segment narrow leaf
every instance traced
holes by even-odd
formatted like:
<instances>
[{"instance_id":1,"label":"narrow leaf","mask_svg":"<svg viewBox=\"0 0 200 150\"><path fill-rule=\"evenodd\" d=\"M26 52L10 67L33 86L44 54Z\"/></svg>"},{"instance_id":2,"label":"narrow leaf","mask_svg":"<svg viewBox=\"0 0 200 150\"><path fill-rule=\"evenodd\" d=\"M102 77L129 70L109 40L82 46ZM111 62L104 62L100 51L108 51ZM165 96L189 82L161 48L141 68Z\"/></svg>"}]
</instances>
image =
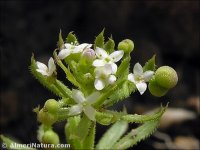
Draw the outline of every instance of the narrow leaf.
<instances>
[{"instance_id":1,"label":"narrow leaf","mask_svg":"<svg viewBox=\"0 0 200 150\"><path fill-rule=\"evenodd\" d=\"M143 68L144 71L150 70L155 71L155 67L156 67L155 63L155 59L156 55L152 55L154 56L146 62Z\"/></svg>"},{"instance_id":2,"label":"narrow leaf","mask_svg":"<svg viewBox=\"0 0 200 150\"><path fill-rule=\"evenodd\" d=\"M136 89L135 84L134 84L131 82L127 80L122 84L122 85L117 88L117 90L115 90L109 98L105 101L103 105L105 106L103 107L107 107L111 106L116 103L120 101L120 100L124 100L125 98L129 97L131 93L135 92Z\"/></svg>"},{"instance_id":3,"label":"narrow leaf","mask_svg":"<svg viewBox=\"0 0 200 150\"><path fill-rule=\"evenodd\" d=\"M122 85L125 81L123 79L122 81L118 81L114 84L110 86L109 86L103 90L106 91L102 94L101 95L94 104L93 106L98 107L100 107L108 97L112 95L115 90Z\"/></svg>"},{"instance_id":4,"label":"narrow leaf","mask_svg":"<svg viewBox=\"0 0 200 150\"><path fill-rule=\"evenodd\" d=\"M90 126L91 126L91 120L89 120L87 116L84 114L83 113L83 117L81 119L79 124L77 128L76 134L78 138L81 142L83 142L87 135L88 135Z\"/></svg>"},{"instance_id":5,"label":"narrow leaf","mask_svg":"<svg viewBox=\"0 0 200 150\"><path fill-rule=\"evenodd\" d=\"M93 122L90 129L88 134L84 141L83 142L83 149L94 149L95 136L96 130L96 124L97 123Z\"/></svg>"},{"instance_id":6,"label":"narrow leaf","mask_svg":"<svg viewBox=\"0 0 200 150\"><path fill-rule=\"evenodd\" d=\"M126 114L122 112L117 112L109 110L108 112L108 110L101 112L96 111L96 115L95 117L98 123L102 124L103 125L108 125L115 122L119 120L125 121L129 123L145 123L147 121L158 120L156 119L160 118L167 108L167 105L166 107L162 107L157 111L156 111L153 113L144 115L132 114Z\"/></svg>"},{"instance_id":7,"label":"narrow leaf","mask_svg":"<svg viewBox=\"0 0 200 150\"><path fill-rule=\"evenodd\" d=\"M142 140L146 139L148 137L155 131L159 124L159 118L158 120L150 121L146 122L142 125L135 129L134 129L131 131L112 147L112 149L127 149L133 146L134 145L135 145Z\"/></svg>"},{"instance_id":8,"label":"narrow leaf","mask_svg":"<svg viewBox=\"0 0 200 150\"><path fill-rule=\"evenodd\" d=\"M114 144L118 141L123 134L127 131L128 127L128 123L124 121L120 121L118 122L117 122L109 128L109 129L103 136L100 140L98 144L97 145L96 149L111 149Z\"/></svg>"},{"instance_id":9,"label":"narrow leaf","mask_svg":"<svg viewBox=\"0 0 200 150\"><path fill-rule=\"evenodd\" d=\"M76 117L72 117L68 118L68 121L65 126L65 134L67 143L71 144L71 147L74 149L81 149L82 147L82 145L80 141L76 135L76 132L75 132L77 129L78 125L80 121L80 116L74 116Z\"/></svg>"},{"instance_id":10,"label":"narrow leaf","mask_svg":"<svg viewBox=\"0 0 200 150\"><path fill-rule=\"evenodd\" d=\"M67 78L71 83L80 88L81 87L74 76L70 71L69 69L65 67L65 66L62 62L58 57L56 53L56 52L55 50L53 54L55 59L57 63L62 69L65 73L67 77Z\"/></svg>"},{"instance_id":11,"label":"narrow leaf","mask_svg":"<svg viewBox=\"0 0 200 150\"><path fill-rule=\"evenodd\" d=\"M94 44L94 45L95 50L97 46L98 47L103 48L104 44L104 28L101 33L96 37Z\"/></svg>"},{"instance_id":12,"label":"narrow leaf","mask_svg":"<svg viewBox=\"0 0 200 150\"><path fill-rule=\"evenodd\" d=\"M1 147L4 149L4 148L10 150L16 149L17 150L36 150L36 149L28 147L23 144L21 144L12 140L9 138L3 135L0 135L0 138L3 142ZM23 147L19 147L18 149L17 145L21 146L20 145Z\"/></svg>"},{"instance_id":13,"label":"narrow leaf","mask_svg":"<svg viewBox=\"0 0 200 150\"><path fill-rule=\"evenodd\" d=\"M72 33L74 32L70 32L67 37L66 40L66 42L72 44L70 43L77 44L78 44L78 42L77 38L75 34Z\"/></svg>"},{"instance_id":14,"label":"narrow leaf","mask_svg":"<svg viewBox=\"0 0 200 150\"><path fill-rule=\"evenodd\" d=\"M131 58L129 54L128 56L125 57L118 68L116 75L119 79L119 77L122 78L127 78L129 71L129 66Z\"/></svg>"},{"instance_id":15,"label":"narrow leaf","mask_svg":"<svg viewBox=\"0 0 200 150\"><path fill-rule=\"evenodd\" d=\"M112 53L114 51L115 43L113 39L109 38L107 42L105 43L104 48L108 53Z\"/></svg>"},{"instance_id":16,"label":"narrow leaf","mask_svg":"<svg viewBox=\"0 0 200 150\"><path fill-rule=\"evenodd\" d=\"M142 121L143 122L144 120L144 124L143 124L137 128L132 130L125 136L116 143L112 148L113 149L127 149L135 145L142 140L143 140L150 136L157 128L159 124L160 120L161 117L165 110L166 110L167 106L165 107L163 109L163 107L156 113L151 116L146 116L143 118L141 118L141 120L136 117L137 118L136 120L140 122ZM123 116L122 118L124 119ZM147 119L144 119L145 118Z\"/></svg>"},{"instance_id":17,"label":"narrow leaf","mask_svg":"<svg viewBox=\"0 0 200 150\"><path fill-rule=\"evenodd\" d=\"M59 38L57 44L59 50L61 50L63 45L64 45L64 42L62 36L62 31L60 30L59 34Z\"/></svg>"}]
</instances>

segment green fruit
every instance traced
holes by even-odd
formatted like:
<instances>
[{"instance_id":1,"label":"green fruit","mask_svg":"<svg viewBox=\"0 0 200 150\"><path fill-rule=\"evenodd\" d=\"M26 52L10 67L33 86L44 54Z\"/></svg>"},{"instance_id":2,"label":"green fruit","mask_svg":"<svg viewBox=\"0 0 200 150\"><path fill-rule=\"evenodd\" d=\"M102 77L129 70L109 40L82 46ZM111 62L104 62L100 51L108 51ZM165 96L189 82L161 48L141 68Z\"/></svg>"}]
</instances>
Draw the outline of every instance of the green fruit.
<instances>
[{"instance_id":1,"label":"green fruit","mask_svg":"<svg viewBox=\"0 0 200 150\"><path fill-rule=\"evenodd\" d=\"M118 44L118 50L122 50L126 53L130 53L134 48L134 44L132 40L128 39L126 39L122 41Z\"/></svg>"},{"instance_id":2,"label":"green fruit","mask_svg":"<svg viewBox=\"0 0 200 150\"><path fill-rule=\"evenodd\" d=\"M157 84L155 78L152 78L149 83L148 86L148 88L150 92L153 96L160 97L164 96L168 91L168 89L162 87Z\"/></svg>"},{"instance_id":3,"label":"green fruit","mask_svg":"<svg viewBox=\"0 0 200 150\"><path fill-rule=\"evenodd\" d=\"M162 86L163 87L168 89L172 88L176 85L178 81L178 77L176 71L172 68L168 66L163 66L159 68L158 68L155 73L155 79L158 85Z\"/></svg>"},{"instance_id":4,"label":"green fruit","mask_svg":"<svg viewBox=\"0 0 200 150\"><path fill-rule=\"evenodd\" d=\"M48 126L49 126L56 122L57 120L57 116L52 114L45 111L43 110L45 109L41 109L39 112L37 118L38 116L38 121Z\"/></svg>"},{"instance_id":5,"label":"green fruit","mask_svg":"<svg viewBox=\"0 0 200 150\"><path fill-rule=\"evenodd\" d=\"M56 113L59 109L60 108L59 104L56 100L52 99L50 99L46 101L44 107L48 112L52 113Z\"/></svg>"},{"instance_id":6,"label":"green fruit","mask_svg":"<svg viewBox=\"0 0 200 150\"><path fill-rule=\"evenodd\" d=\"M53 132L55 131L49 130L45 132L42 138L42 142L48 144L59 144L59 135L58 137L57 133Z\"/></svg>"}]
</instances>

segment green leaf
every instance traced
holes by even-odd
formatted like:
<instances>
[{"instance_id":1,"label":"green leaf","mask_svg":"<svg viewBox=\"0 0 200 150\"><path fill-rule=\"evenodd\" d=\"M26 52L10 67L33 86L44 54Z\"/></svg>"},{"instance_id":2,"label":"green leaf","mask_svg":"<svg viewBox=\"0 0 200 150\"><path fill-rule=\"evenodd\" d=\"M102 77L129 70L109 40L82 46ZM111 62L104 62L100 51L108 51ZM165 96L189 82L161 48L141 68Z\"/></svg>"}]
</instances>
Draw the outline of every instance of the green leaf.
<instances>
[{"instance_id":1,"label":"green leaf","mask_svg":"<svg viewBox=\"0 0 200 150\"><path fill-rule=\"evenodd\" d=\"M63 45L64 45L64 42L62 36L62 31L60 30L59 34L59 38L57 44L57 45L59 49L60 50L61 50Z\"/></svg>"},{"instance_id":2,"label":"green leaf","mask_svg":"<svg viewBox=\"0 0 200 150\"><path fill-rule=\"evenodd\" d=\"M57 90L58 88L60 92L61 91L63 93L64 97L71 98L72 98L72 91L66 86L61 82L63 81L61 81L57 79L56 78L55 85L57 88Z\"/></svg>"},{"instance_id":3,"label":"green leaf","mask_svg":"<svg viewBox=\"0 0 200 150\"><path fill-rule=\"evenodd\" d=\"M55 50L53 54L55 59L57 63L62 69L65 73L67 77L68 80L73 84L79 88L81 88L80 84L79 84L74 76L70 71L69 69L65 67L65 66L62 62L58 57L56 53L56 52Z\"/></svg>"},{"instance_id":4,"label":"green leaf","mask_svg":"<svg viewBox=\"0 0 200 150\"><path fill-rule=\"evenodd\" d=\"M97 122L102 125L110 125L112 123L116 122L117 118L116 120L117 116L116 118L117 115L112 114L114 113L100 112L96 111L96 113L95 117Z\"/></svg>"},{"instance_id":5,"label":"green leaf","mask_svg":"<svg viewBox=\"0 0 200 150\"><path fill-rule=\"evenodd\" d=\"M103 48L104 44L104 28L101 33L96 37L94 44L94 48L95 50L97 46L98 47Z\"/></svg>"},{"instance_id":6,"label":"green leaf","mask_svg":"<svg viewBox=\"0 0 200 150\"><path fill-rule=\"evenodd\" d=\"M113 94L113 92L125 82L124 80L120 80L122 81L118 81L114 84L110 86L109 86L103 90L105 91L105 92L101 94L101 95L93 105L93 106L97 108L101 106L107 98Z\"/></svg>"},{"instance_id":7,"label":"green leaf","mask_svg":"<svg viewBox=\"0 0 200 150\"><path fill-rule=\"evenodd\" d=\"M96 124L97 123L93 122L90 129L88 134L84 141L83 142L83 147L81 148L86 149L94 149L95 136L96 130Z\"/></svg>"},{"instance_id":8,"label":"green leaf","mask_svg":"<svg viewBox=\"0 0 200 150\"><path fill-rule=\"evenodd\" d=\"M135 129L133 129L126 135L115 144L112 148L113 149L125 149L129 148L148 137L156 130L159 124L160 120L161 117L165 110L166 110L167 106L165 107L163 109L163 107L156 113L152 115L146 116L140 116L140 118L139 120L139 116L135 116L134 119L131 119L131 122L143 122L145 123ZM123 117L121 118L127 120L127 118L123 118Z\"/></svg>"},{"instance_id":9,"label":"green leaf","mask_svg":"<svg viewBox=\"0 0 200 150\"><path fill-rule=\"evenodd\" d=\"M7 137L3 135L0 135L0 138L3 142L1 147L4 149L4 148L10 150L16 149L17 150L37 150L33 148L30 148L24 145L14 141ZM17 148L18 144L20 146L21 144L22 147Z\"/></svg>"},{"instance_id":10,"label":"green leaf","mask_svg":"<svg viewBox=\"0 0 200 150\"><path fill-rule=\"evenodd\" d=\"M150 70L155 71L156 66L155 63L155 59L156 55L152 55L154 56L146 62L143 68L144 72Z\"/></svg>"},{"instance_id":11,"label":"green leaf","mask_svg":"<svg viewBox=\"0 0 200 150\"><path fill-rule=\"evenodd\" d=\"M76 132L78 125L80 121L80 116L74 116L76 117L72 117L68 118L68 121L65 126L65 134L67 143L71 144L71 147L74 149L81 149L82 147L82 145L76 134Z\"/></svg>"},{"instance_id":12,"label":"green leaf","mask_svg":"<svg viewBox=\"0 0 200 150\"><path fill-rule=\"evenodd\" d=\"M166 105L166 107L162 107L157 111L151 114L144 115L132 114L134 115L130 114L122 116L121 117L121 118L119 119L124 120L130 123L143 123L147 121L157 120L158 119L162 116L165 111L167 107Z\"/></svg>"},{"instance_id":13,"label":"green leaf","mask_svg":"<svg viewBox=\"0 0 200 150\"><path fill-rule=\"evenodd\" d=\"M116 75L118 78L123 78L124 79L125 77L126 79L129 73L129 67L131 58L129 54L127 54L127 57L126 55L118 68Z\"/></svg>"},{"instance_id":14,"label":"green leaf","mask_svg":"<svg viewBox=\"0 0 200 150\"><path fill-rule=\"evenodd\" d=\"M133 146L134 145L135 145L142 140L143 140L150 136L157 128L159 124L159 118L158 120L150 121L146 122L142 125L135 129L131 129L133 130L131 131L125 136L116 143L112 148L113 149L127 149Z\"/></svg>"},{"instance_id":15,"label":"green leaf","mask_svg":"<svg viewBox=\"0 0 200 150\"><path fill-rule=\"evenodd\" d=\"M47 77L43 76L42 74L36 71L37 68L35 58L34 60L34 55L32 55L31 60L30 70L31 72L38 81L45 87L58 96L63 97L64 97L63 93L61 93L57 87L51 82L49 81Z\"/></svg>"},{"instance_id":16,"label":"green leaf","mask_svg":"<svg viewBox=\"0 0 200 150\"><path fill-rule=\"evenodd\" d=\"M81 119L79 124L77 128L76 134L78 138L81 142L83 142L87 135L88 135L90 126L91 126L91 122L92 124L91 120L89 120L87 116L84 114L83 113L83 117Z\"/></svg>"},{"instance_id":17,"label":"green leaf","mask_svg":"<svg viewBox=\"0 0 200 150\"><path fill-rule=\"evenodd\" d=\"M115 43L113 39L109 38L107 42L105 43L104 48L108 53L112 53L114 51Z\"/></svg>"},{"instance_id":18,"label":"green leaf","mask_svg":"<svg viewBox=\"0 0 200 150\"><path fill-rule=\"evenodd\" d=\"M153 113L144 115L132 114L126 114L122 112L108 111L108 110L100 112L96 111L96 115L95 117L98 123L102 124L103 125L108 125L115 122L119 120L125 121L129 123L145 123L147 121L158 120L156 119L160 118L165 111L167 107L166 105L166 107L162 107L157 111L156 111Z\"/></svg>"},{"instance_id":19,"label":"green leaf","mask_svg":"<svg viewBox=\"0 0 200 150\"><path fill-rule=\"evenodd\" d=\"M135 84L134 84L131 82L127 80L124 83L116 89L108 99L104 102L103 106L106 107L112 106L114 104L120 101L120 100L124 100L125 98L129 97L132 92L135 92L136 88Z\"/></svg>"},{"instance_id":20,"label":"green leaf","mask_svg":"<svg viewBox=\"0 0 200 150\"><path fill-rule=\"evenodd\" d=\"M66 40L66 42L72 44L70 43L77 44L78 44L78 42L77 38L75 34L72 33L74 32L70 32L67 37Z\"/></svg>"},{"instance_id":21,"label":"green leaf","mask_svg":"<svg viewBox=\"0 0 200 150\"><path fill-rule=\"evenodd\" d=\"M114 144L118 141L123 134L127 131L128 127L128 123L124 121L119 121L117 122L110 127L109 129L103 136L100 140L96 147L96 149L111 149Z\"/></svg>"}]
</instances>

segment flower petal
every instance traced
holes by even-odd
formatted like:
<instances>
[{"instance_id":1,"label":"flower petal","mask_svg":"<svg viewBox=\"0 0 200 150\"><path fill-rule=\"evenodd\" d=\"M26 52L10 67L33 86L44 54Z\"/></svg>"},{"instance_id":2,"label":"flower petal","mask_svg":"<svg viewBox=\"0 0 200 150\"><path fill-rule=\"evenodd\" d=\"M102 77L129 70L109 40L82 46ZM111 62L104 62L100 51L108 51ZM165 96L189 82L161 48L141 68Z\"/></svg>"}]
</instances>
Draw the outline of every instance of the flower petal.
<instances>
[{"instance_id":1,"label":"flower petal","mask_svg":"<svg viewBox=\"0 0 200 150\"><path fill-rule=\"evenodd\" d=\"M87 105L85 106L84 106L83 110L85 114L90 120L95 121L95 110L92 106L88 105Z\"/></svg>"},{"instance_id":2,"label":"flower petal","mask_svg":"<svg viewBox=\"0 0 200 150\"><path fill-rule=\"evenodd\" d=\"M80 103L84 102L85 100L85 98L83 94L80 90L77 90L73 89L72 92L72 97L75 101L75 102L79 104Z\"/></svg>"},{"instance_id":3,"label":"flower petal","mask_svg":"<svg viewBox=\"0 0 200 150\"><path fill-rule=\"evenodd\" d=\"M116 51L115 51L109 55L112 59L114 61L112 62L117 62L123 57L124 53L124 51L120 50Z\"/></svg>"},{"instance_id":4,"label":"flower petal","mask_svg":"<svg viewBox=\"0 0 200 150\"><path fill-rule=\"evenodd\" d=\"M144 82L140 82L136 84L136 86L141 95L145 92L147 88L147 84Z\"/></svg>"},{"instance_id":5,"label":"flower petal","mask_svg":"<svg viewBox=\"0 0 200 150\"><path fill-rule=\"evenodd\" d=\"M111 84L112 84L116 81L116 77L114 75L110 75L108 79L108 83Z\"/></svg>"},{"instance_id":6,"label":"flower petal","mask_svg":"<svg viewBox=\"0 0 200 150\"><path fill-rule=\"evenodd\" d=\"M144 71L143 77L145 81L145 82L149 81L152 77L154 73L153 71L146 71L145 73Z\"/></svg>"},{"instance_id":7,"label":"flower petal","mask_svg":"<svg viewBox=\"0 0 200 150\"><path fill-rule=\"evenodd\" d=\"M59 59L63 59L70 55L71 54L71 50L69 49L63 49L59 52L58 57Z\"/></svg>"},{"instance_id":8,"label":"flower petal","mask_svg":"<svg viewBox=\"0 0 200 150\"><path fill-rule=\"evenodd\" d=\"M92 44L84 43L81 44L76 47L80 47L78 48L85 50L83 49L89 48L93 45Z\"/></svg>"},{"instance_id":9,"label":"flower petal","mask_svg":"<svg viewBox=\"0 0 200 150\"><path fill-rule=\"evenodd\" d=\"M72 115L76 115L81 113L83 109L82 106L83 105L78 104L73 106L69 109L69 113L67 114Z\"/></svg>"},{"instance_id":10,"label":"flower petal","mask_svg":"<svg viewBox=\"0 0 200 150\"><path fill-rule=\"evenodd\" d=\"M100 94L99 92L94 92L91 94L87 97L86 96L86 100L88 104L92 104L99 98Z\"/></svg>"},{"instance_id":11,"label":"flower petal","mask_svg":"<svg viewBox=\"0 0 200 150\"><path fill-rule=\"evenodd\" d=\"M141 76L143 72L143 70L142 66L138 63L137 62L134 66L134 67L133 71L134 75L138 75Z\"/></svg>"},{"instance_id":12,"label":"flower petal","mask_svg":"<svg viewBox=\"0 0 200 150\"><path fill-rule=\"evenodd\" d=\"M104 60L100 59L97 59L93 61L93 66L97 67L102 66L104 66L106 62Z\"/></svg>"},{"instance_id":13,"label":"flower petal","mask_svg":"<svg viewBox=\"0 0 200 150\"><path fill-rule=\"evenodd\" d=\"M110 64L105 64L103 68L103 72L102 70L103 74L105 74L107 76L111 74L113 71L112 65Z\"/></svg>"},{"instance_id":14,"label":"flower petal","mask_svg":"<svg viewBox=\"0 0 200 150\"><path fill-rule=\"evenodd\" d=\"M105 86L105 82L104 81L97 78L98 79L95 79L94 85L97 90L102 90Z\"/></svg>"},{"instance_id":15,"label":"flower petal","mask_svg":"<svg viewBox=\"0 0 200 150\"><path fill-rule=\"evenodd\" d=\"M42 74L42 75L49 76L48 72L44 70L40 69L36 69L36 71Z\"/></svg>"},{"instance_id":16,"label":"flower petal","mask_svg":"<svg viewBox=\"0 0 200 150\"><path fill-rule=\"evenodd\" d=\"M48 69L46 65L42 63L37 61L36 64L38 69L42 70L47 71Z\"/></svg>"},{"instance_id":17,"label":"flower petal","mask_svg":"<svg viewBox=\"0 0 200 150\"><path fill-rule=\"evenodd\" d=\"M131 72L128 76L128 80L134 83L136 83L134 76L133 72L132 74Z\"/></svg>"},{"instance_id":18,"label":"flower petal","mask_svg":"<svg viewBox=\"0 0 200 150\"><path fill-rule=\"evenodd\" d=\"M65 48L66 49L70 49L75 45L68 44L70 43L66 43L64 44Z\"/></svg>"},{"instance_id":19,"label":"flower petal","mask_svg":"<svg viewBox=\"0 0 200 150\"><path fill-rule=\"evenodd\" d=\"M117 71L118 66L114 63L111 63L112 70L112 74L115 74Z\"/></svg>"},{"instance_id":20,"label":"flower petal","mask_svg":"<svg viewBox=\"0 0 200 150\"><path fill-rule=\"evenodd\" d=\"M106 51L104 49L97 47L95 51L98 58L102 58L101 59L109 57L108 56L108 55Z\"/></svg>"},{"instance_id":21,"label":"flower petal","mask_svg":"<svg viewBox=\"0 0 200 150\"><path fill-rule=\"evenodd\" d=\"M56 68L53 58L51 57L48 62L48 67L49 71L48 69L49 76L53 74L53 73L56 69Z\"/></svg>"}]
</instances>

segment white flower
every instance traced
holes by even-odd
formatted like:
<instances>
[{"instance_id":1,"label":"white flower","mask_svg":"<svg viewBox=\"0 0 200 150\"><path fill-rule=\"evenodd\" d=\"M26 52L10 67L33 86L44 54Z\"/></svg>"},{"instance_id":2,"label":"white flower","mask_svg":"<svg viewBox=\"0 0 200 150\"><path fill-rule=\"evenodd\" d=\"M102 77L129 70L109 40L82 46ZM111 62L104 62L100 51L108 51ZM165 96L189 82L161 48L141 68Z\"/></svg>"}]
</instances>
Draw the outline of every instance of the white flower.
<instances>
[{"instance_id":1,"label":"white flower","mask_svg":"<svg viewBox=\"0 0 200 150\"><path fill-rule=\"evenodd\" d=\"M106 64L111 64L112 69L112 73L115 74L117 71L117 65L114 63L117 62L123 57L124 53L125 52L121 50L115 51L109 55L104 49L97 47L95 51L97 56L99 59L94 60L93 65L93 66L97 67L104 66Z\"/></svg>"},{"instance_id":2,"label":"white flower","mask_svg":"<svg viewBox=\"0 0 200 150\"><path fill-rule=\"evenodd\" d=\"M75 53L79 53L82 52L85 48L89 48L93 45L91 44L84 43L79 45L78 46L67 43L65 44L64 45L64 49L63 49L59 52L58 57L59 59L63 59L70 55L71 54Z\"/></svg>"},{"instance_id":3,"label":"white flower","mask_svg":"<svg viewBox=\"0 0 200 150\"><path fill-rule=\"evenodd\" d=\"M143 72L143 70L142 66L138 63L136 63L133 70L133 73L130 73L128 76L128 80L129 80L135 84L137 88L141 95L146 91L147 86L146 82L148 82L150 80L154 73L153 71L147 71Z\"/></svg>"},{"instance_id":4,"label":"white flower","mask_svg":"<svg viewBox=\"0 0 200 150\"><path fill-rule=\"evenodd\" d=\"M89 96L85 98L82 92L78 90L72 90L72 97L77 104L73 106L69 109L69 115L76 115L82 113L80 112L84 112L85 114L90 120L95 121L95 109L90 105L93 104L95 102L100 95L100 93L99 92L95 92L90 95Z\"/></svg>"},{"instance_id":5,"label":"white flower","mask_svg":"<svg viewBox=\"0 0 200 150\"><path fill-rule=\"evenodd\" d=\"M51 57L48 62L48 67L44 64L42 63L37 61L36 64L38 69L35 70L43 75L47 76L51 76L56 69L56 68L53 58Z\"/></svg>"},{"instance_id":6,"label":"white flower","mask_svg":"<svg viewBox=\"0 0 200 150\"><path fill-rule=\"evenodd\" d=\"M112 69L111 64L105 64L105 65L101 67L97 67L95 71L95 75L96 73L95 78L96 78L94 84L94 85L97 90L101 90L106 86L110 84L112 84L116 81L116 77L113 75L112 74Z\"/></svg>"}]
</instances>

